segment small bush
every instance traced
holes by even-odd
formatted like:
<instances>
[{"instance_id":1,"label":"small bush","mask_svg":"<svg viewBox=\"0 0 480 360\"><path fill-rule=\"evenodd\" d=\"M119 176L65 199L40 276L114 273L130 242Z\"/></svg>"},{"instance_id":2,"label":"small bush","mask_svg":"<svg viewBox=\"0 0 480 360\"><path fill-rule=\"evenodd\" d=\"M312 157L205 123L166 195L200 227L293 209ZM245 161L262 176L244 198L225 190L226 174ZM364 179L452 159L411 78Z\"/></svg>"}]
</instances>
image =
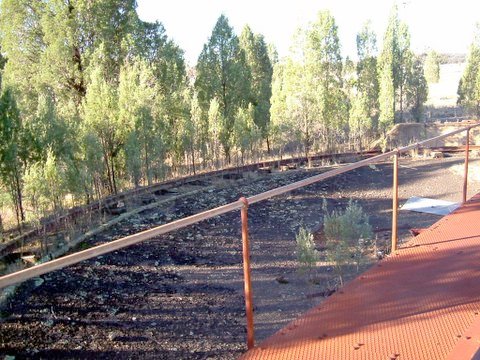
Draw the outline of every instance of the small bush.
<instances>
[{"instance_id":1,"label":"small bush","mask_svg":"<svg viewBox=\"0 0 480 360\"><path fill-rule=\"evenodd\" d=\"M351 265L355 265L358 272L360 266L370 248L371 239L373 238L373 232L368 220L368 216L364 213L362 207L351 200L344 212L334 210L330 213L328 213L325 200L324 202L324 210L325 214L324 221L324 231L326 239L326 259L332 263L336 274L338 275L341 285L343 285L343 273L345 266Z\"/></svg>"},{"instance_id":2,"label":"small bush","mask_svg":"<svg viewBox=\"0 0 480 360\"><path fill-rule=\"evenodd\" d=\"M311 270L315 267L318 260L319 260L319 256L318 252L315 248L314 238L312 233L302 226L296 236L296 255L298 263L299 263L301 272L306 272Z\"/></svg>"}]
</instances>

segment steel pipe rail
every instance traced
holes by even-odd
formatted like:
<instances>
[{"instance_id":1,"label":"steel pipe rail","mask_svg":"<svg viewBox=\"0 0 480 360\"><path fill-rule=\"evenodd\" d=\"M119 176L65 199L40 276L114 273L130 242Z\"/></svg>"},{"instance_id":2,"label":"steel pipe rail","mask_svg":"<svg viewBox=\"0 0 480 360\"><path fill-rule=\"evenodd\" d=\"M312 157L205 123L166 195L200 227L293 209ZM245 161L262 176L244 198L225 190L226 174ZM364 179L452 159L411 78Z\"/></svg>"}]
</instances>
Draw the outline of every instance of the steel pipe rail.
<instances>
[{"instance_id":1,"label":"steel pipe rail","mask_svg":"<svg viewBox=\"0 0 480 360\"><path fill-rule=\"evenodd\" d=\"M243 202L240 200L234 202L163 225L132 235L69 255L10 274L0 277L0 288L12 285L79 262L101 255L150 239L155 236L167 233L228 212L242 208ZM421 147L427 144L471 129L480 126L480 124L475 124L429 139L422 141L375 156L350 164L341 167L297 182L274 189L247 198L248 204L253 204L297 189L367 165L374 164L391 157L395 154L405 152L412 149Z\"/></svg>"},{"instance_id":2,"label":"steel pipe rail","mask_svg":"<svg viewBox=\"0 0 480 360\"><path fill-rule=\"evenodd\" d=\"M377 163L382 160L388 158L392 156L391 151L386 153L382 154L369 158L350 164L341 167L321 174L310 177L306 179L302 180L274 189L252 196L247 198L249 204L256 203L270 198L276 196L310 185L319 181L324 180L349 171L365 166L370 164Z\"/></svg>"},{"instance_id":3,"label":"steel pipe rail","mask_svg":"<svg viewBox=\"0 0 480 360\"><path fill-rule=\"evenodd\" d=\"M0 277L0 288L12 285L44 274L101 255L115 251L131 245L136 244L160 235L218 216L234 210L241 209L245 204L239 200L210 210L209 210L178 220L132 235L100 245L31 267L23 270Z\"/></svg>"},{"instance_id":4,"label":"steel pipe rail","mask_svg":"<svg viewBox=\"0 0 480 360\"><path fill-rule=\"evenodd\" d=\"M82 261L151 239L156 236L164 234L235 210L241 210L242 232L242 246L244 269L244 278L247 324L247 345L250 350L254 345L253 318L253 305L250 281L249 241L248 236L248 219L247 210L249 205L280 195L364 166L377 163L394 156L393 210L392 229L392 251L396 251L396 222L398 202L398 182L396 178L398 169L398 155L409 150L421 147L438 140L466 131L467 133L465 169L465 177L463 191L463 199L466 195L466 179L468 175L468 158L470 129L480 126L479 123L463 128L378 155L296 182L252 196L246 199L243 197L238 200L216 208L209 210L141 232L78 252L10 274L0 277L0 289Z\"/></svg>"}]
</instances>

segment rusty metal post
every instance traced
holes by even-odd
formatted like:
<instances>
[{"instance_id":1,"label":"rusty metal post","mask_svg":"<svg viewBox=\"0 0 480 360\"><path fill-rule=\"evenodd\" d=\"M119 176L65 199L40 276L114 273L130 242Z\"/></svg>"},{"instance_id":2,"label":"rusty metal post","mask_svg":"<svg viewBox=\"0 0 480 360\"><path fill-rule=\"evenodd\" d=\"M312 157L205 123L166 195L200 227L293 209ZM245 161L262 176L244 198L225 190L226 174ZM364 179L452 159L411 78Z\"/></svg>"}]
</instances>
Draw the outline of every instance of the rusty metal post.
<instances>
[{"instance_id":1,"label":"rusty metal post","mask_svg":"<svg viewBox=\"0 0 480 360\"><path fill-rule=\"evenodd\" d=\"M244 205L241 209L242 235L243 264L244 278L244 284L245 300L247 324L247 345L248 349L252 349L254 346L254 333L253 310L252 291L251 287L250 264L249 238L248 227L248 202L246 198L243 197L239 199Z\"/></svg>"},{"instance_id":2,"label":"rusty metal post","mask_svg":"<svg viewBox=\"0 0 480 360\"><path fill-rule=\"evenodd\" d=\"M393 156L393 176L392 199L393 197L392 206L392 230L391 249L391 253L397 250L398 230L398 157L399 153L396 151Z\"/></svg>"},{"instance_id":3,"label":"rusty metal post","mask_svg":"<svg viewBox=\"0 0 480 360\"><path fill-rule=\"evenodd\" d=\"M463 192L462 203L465 203L467 199L468 176L469 158L469 152L470 128L466 130L466 139L465 152L464 173Z\"/></svg>"}]
</instances>

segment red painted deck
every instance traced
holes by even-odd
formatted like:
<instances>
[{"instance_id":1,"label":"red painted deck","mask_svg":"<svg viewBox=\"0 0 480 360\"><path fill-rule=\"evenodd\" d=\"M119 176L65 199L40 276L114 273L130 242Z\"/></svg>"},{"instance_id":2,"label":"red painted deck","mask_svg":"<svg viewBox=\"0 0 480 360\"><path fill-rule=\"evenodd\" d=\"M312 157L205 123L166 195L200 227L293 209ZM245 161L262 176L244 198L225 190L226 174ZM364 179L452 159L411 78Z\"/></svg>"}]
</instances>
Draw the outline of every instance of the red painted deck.
<instances>
[{"instance_id":1,"label":"red painted deck","mask_svg":"<svg viewBox=\"0 0 480 360\"><path fill-rule=\"evenodd\" d=\"M343 359L396 359L400 360L469 359L473 358L480 346L480 195L477 195L453 213L443 218L388 258L382 261L350 283L319 306L311 310L244 355L241 359Z\"/></svg>"}]
</instances>

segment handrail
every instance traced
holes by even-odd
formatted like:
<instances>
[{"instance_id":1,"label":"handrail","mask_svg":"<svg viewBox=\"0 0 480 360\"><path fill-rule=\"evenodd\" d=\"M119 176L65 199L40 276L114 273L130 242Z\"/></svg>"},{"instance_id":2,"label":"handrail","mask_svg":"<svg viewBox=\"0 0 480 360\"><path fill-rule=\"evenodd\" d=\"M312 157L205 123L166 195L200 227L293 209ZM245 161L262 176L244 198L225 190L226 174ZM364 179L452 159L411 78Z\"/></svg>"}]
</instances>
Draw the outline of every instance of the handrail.
<instances>
[{"instance_id":1,"label":"handrail","mask_svg":"<svg viewBox=\"0 0 480 360\"><path fill-rule=\"evenodd\" d=\"M466 131L466 144L465 167L463 194L464 202L466 195L466 185L468 169L469 134L471 129L480 125L478 123L473 125L406 146L341 167L321 174L252 196L246 199L242 197L238 200L221 206L135 234L81 251L10 274L0 277L0 288L6 287L91 258L118 250L122 248L148 240L156 236L194 224L234 210L241 209L244 279L247 326L247 346L250 350L254 345L253 308L250 278L248 227L247 209L248 205L304 187L325 179L359 168L366 165L373 164L390 157L394 156L394 172L392 218L392 251L396 251L397 233L398 187L398 155L409 150L421 147L429 143Z\"/></svg>"},{"instance_id":2,"label":"handrail","mask_svg":"<svg viewBox=\"0 0 480 360\"><path fill-rule=\"evenodd\" d=\"M142 242L156 236L188 226L193 224L237 209L241 209L243 205L242 201L238 200L237 201L178 220L132 235L78 252L0 277L0 288L6 287L82 261L104 254L115 251L128 246ZM249 204L253 204L291 191L317 182L367 165L376 163L382 160L390 157L397 153L404 152L453 135L461 132L469 130L480 125L480 123L449 132L442 135L400 148L375 156L299 181L246 198Z\"/></svg>"},{"instance_id":3,"label":"handrail","mask_svg":"<svg viewBox=\"0 0 480 360\"><path fill-rule=\"evenodd\" d=\"M422 141L378 155L332 170L306 179L258 194L248 198L248 203L251 204L276 196L280 195L285 193L314 183L364 166L375 163L392 156L412 149L420 147L431 142L437 141L449 136L465 131L480 124L460 129Z\"/></svg>"},{"instance_id":4,"label":"handrail","mask_svg":"<svg viewBox=\"0 0 480 360\"><path fill-rule=\"evenodd\" d=\"M0 288L12 285L44 274L101 255L112 252L131 245L136 244L160 235L212 218L243 207L243 203L240 200L209 210L178 220L141 232L106 243L81 251L53 260L16 272L0 277Z\"/></svg>"}]
</instances>

